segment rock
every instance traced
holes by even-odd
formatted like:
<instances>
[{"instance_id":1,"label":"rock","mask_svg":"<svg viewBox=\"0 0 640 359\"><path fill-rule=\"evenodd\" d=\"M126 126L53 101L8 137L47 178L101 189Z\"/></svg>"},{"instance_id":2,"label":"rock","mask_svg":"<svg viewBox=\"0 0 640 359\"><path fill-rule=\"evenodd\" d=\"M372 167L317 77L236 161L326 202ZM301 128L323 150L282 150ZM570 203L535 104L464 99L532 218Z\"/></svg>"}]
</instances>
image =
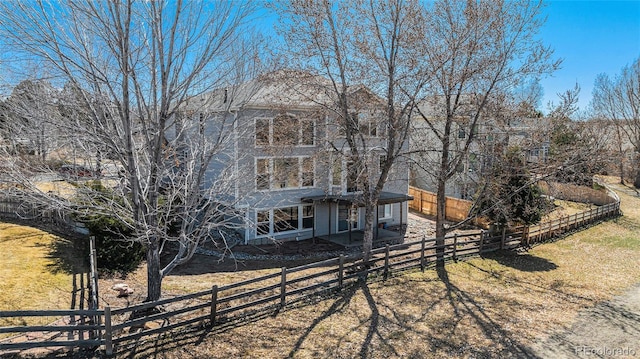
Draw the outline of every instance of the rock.
<instances>
[{"instance_id":1,"label":"rock","mask_svg":"<svg viewBox=\"0 0 640 359\"><path fill-rule=\"evenodd\" d=\"M132 294L133 294L134 290L131 288L125 283L118 283L113 286L112 289L118 292L118 297L127 297Z\"/></svg>"}]
</instances>

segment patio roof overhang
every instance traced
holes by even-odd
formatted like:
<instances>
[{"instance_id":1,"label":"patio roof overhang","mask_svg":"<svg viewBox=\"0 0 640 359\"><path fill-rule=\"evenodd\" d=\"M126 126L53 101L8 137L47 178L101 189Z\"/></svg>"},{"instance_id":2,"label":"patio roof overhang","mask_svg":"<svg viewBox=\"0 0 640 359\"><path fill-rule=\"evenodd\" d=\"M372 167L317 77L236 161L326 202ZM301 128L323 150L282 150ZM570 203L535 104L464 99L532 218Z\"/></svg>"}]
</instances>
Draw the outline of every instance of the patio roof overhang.
<instances>
[{"instance_id":1,"label":"patio roof overhang","mask_svg":"<svg viewBox=\"0 0 640 359\"><path fill-rule=\"evenodd\" d=\"M330 202L342 204L354 204L361 207L365 205L362 199L362 194L356 193L352 194L340 195L322 195L305 197L301 198L302 202L309 203L317 203ZM405 202L406 201L413 200L412 196L405 194L386 192L381 192L377 204L380 205Z\"/></svg>"}]
</instances>

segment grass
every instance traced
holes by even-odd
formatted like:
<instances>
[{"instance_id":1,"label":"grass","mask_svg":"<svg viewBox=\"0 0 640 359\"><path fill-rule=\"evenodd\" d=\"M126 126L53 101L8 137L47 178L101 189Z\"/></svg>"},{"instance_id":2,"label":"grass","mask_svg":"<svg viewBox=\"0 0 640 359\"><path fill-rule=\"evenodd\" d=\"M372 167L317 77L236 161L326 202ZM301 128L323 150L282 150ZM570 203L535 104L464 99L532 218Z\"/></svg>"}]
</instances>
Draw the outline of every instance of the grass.
<instances>
[{"instance_id":1,"label":"grass","mask_svg":"<svg viewBox=\"0 0 640 359\"><path fill-rule=\"evenodd\" d=\"M2 264L0 268L0 311L38 309L70 309L73 286L73 276L63 262L57 259L57 255L67 250L67 242L61 238L33 228L9 223L0 223L0 253L2 253ZM0 326L19 323L10 323L6 320L0 319ZM34 323L26 318L19 324Z\"/></svg>"}]
</instances>

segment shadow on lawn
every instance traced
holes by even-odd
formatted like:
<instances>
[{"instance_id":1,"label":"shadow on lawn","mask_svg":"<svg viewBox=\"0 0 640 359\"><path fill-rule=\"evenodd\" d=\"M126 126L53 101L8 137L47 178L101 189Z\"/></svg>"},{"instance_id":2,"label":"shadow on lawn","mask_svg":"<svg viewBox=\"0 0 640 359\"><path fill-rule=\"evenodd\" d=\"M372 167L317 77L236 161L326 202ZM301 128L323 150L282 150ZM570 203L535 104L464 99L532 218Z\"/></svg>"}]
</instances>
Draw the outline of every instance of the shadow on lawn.
<instances>
[{"instance_id":1,"label":"shadow on lawn","mask_svg":"<svg viewBox=\"0 0 640 359\"><path fill-rule=\"evenodd\" d=\"M60 237L56 237L48 246L49 252L47 257L51 262L47 266L52 273L63 273L72 274L83 273L87 271L89 266L88 249L82 239L76 238L67 239Z\"/></svg>"},{"instance_id":2,"label":"shadow on lawn","mask_svg":"<svg viewBox=\"0 0 640 359\"><path fill-rule=\"evenodd\" d=\"M357 281L339 291L305 299L295 303L288 303L284 310L288 311L297 308L313 308L318 302L329 301L329 307L316 314L300 327L290 342L288 357L299 356L307 341L314 342L326 323L337 315L348 314L363 302L365 311L359 310L358 320L363 331L352 337L326 337L327 341L335 339L341 348L327 348L326 357L346 355L352 357L368 358L381 356L388 357L421 357L438 355L449 356L538 358L534 352L505 327L511 315L508 310L493 311L491 302L503 302L507 299L490 292L466 292L454 281L450 280L449 273L445 267L436 269L437 277L433 279L419 278L419 282L430 281L433 285L428 285L429 297L402 296L407 282L386 282L390 287L386 292L398 293L391 302L377 297L376 292L381 289L370 284L382 281L382 277L373 277L366 281ZM280 315L281 309L277 306L273 306L243 317L233 318L212 327L205 325L187 327L156 336L118 344L116 348L116 358L161 357L176 358L189 355L189 347L205 346L210 347L216 340L229 340L216 336L234 329L257 324L262 320ZM539 263L537 270L551 270L549 264L525 255L526 268ZM536 291L548 292L549 288L538 287L525 281L509 280L511 284ZM404 348L406 341L416 337L424 344L411 348ZM97 358L96 353L78 352L75 358ZM399 305L407 301L421 309L409 313L404 305ZM524 304L514 300L505 306L519 306ZM240 342L251 342L250 338L238 338ZM52 354L48 359L64 357ZM585 299L572 297L567 300L580 300ZM559 295L563 288L555 288ZM487 271L470 264L472 268ZM348 348L347 343L356 345ZM481 343L491 342L489 346Z\"/></svg>"},{"instance_id":3,"label":"shadow on lawn","mask_svg":"<svg viewBox=\"0 0 640 359\"><path fill-rule=\"evenodd\" d=\"M544 258L534 256L528 253L515 253L511 251L496 251L483 254L483 258L492 259L505 266L525 272L543 272L555 270L559 267L554 263Z\"/></svg>"},{"instance_id":4,"label":"shadow on lawn","mask_svg":"<svg viewBox=\"0 0 640 359\"><path fill-rule=\"evenodd\" d=\"M446 286L446 292L445 297L452 309L456 320L460 321L466 316L470 317L475 324L477 324L481 331L487 339L491 340L493 348L483 348L484 352L474 348L472 353L467 353L474 357L492 357L496 355L495 349L499 349L498 357L538 358L531 349L522 344L507 331L503 329L503 326L494 319L481 303L478 303L472 295L462 290L450 281L448 273L444 266L437 266L436 270L438 277ZM448 343L436 343L441 347ZM456 349L453 345L450 349Z\"/></svg>"}]
</instances>

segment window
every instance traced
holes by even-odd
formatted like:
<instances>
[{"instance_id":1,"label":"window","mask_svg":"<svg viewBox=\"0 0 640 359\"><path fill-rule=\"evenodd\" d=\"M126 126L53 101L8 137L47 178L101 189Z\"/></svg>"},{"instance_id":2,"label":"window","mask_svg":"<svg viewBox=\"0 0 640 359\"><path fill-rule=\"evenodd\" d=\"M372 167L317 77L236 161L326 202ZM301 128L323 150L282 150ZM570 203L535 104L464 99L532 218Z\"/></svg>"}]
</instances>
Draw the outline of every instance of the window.
<instances>
[{"instance_id":1,"label":"window","mask_svg":"<svg viewBox=\"0 0 640 359\"><path fill-rule=\"evenodd\" d=\"M306 120L301 120L301 124L300 129L301 132L300 137L301 141L300 144L304 146L310 146L314 145L315 133L315 121L310 119L304 119Z\"/></svg>"},{"instance_id":2,"label":"window","mask_svg":"<svg viewBox=\"0 0 640 359\"><path fill-rule=\"evenodd\" d=\"M287 231L298 229L298 206L294 207L290 207L274 209L274 233L282 232Z\"/></svg>"},{"instance_id":3,"label":"window","mask_svg":"<svg viewBox=\"0 0 640 359\"><path fill-rule=\"evenodd\" d=\"M270 211L266 210L267 211L258 211L257 213L256 230L256 235L265 235L269 233L270 231Z\"/></svg>"},{"instance_id":4,"label":"window","mask_svg":"<svg viewBox=\"0 0 640 359\"><path fill-rule=\"evenodd\" d=\"M314 160L310 157L280 157L278 158L265 158L256 160L256 189L259 190L299 188L312 187L315 185L315 181Z\"/></svg>"},{"instance_id":5,"label":"window","mask_svg":"<svg viewBox=\"0 0 640 359\"><path fill-rule=\"evenodd\" d=\"M273 160L274 166L274 185L276 189L289 188L294 188L299 187L298 183L299 171L299 164L298 158L278 158Z\"/></svg>"},{"instance_id":6,"label":"window","mask_svg":"<svg viewBox=\"0 0 640 359\"><path fill-rule=\"evenodd\" d=\"M360 179L358 169L355 161L351 160L345 162L339 159L334 159L332 169L332 186L336 187L340 187L340 190L344 190L346 184L346 192L356 192L360 190L358 184ZM347 174L344 177L343 174Z\"/></svg>"},{"instance_id":7,"label":"window","mask_svg":"<svg viewBox=\"0 0 640 359\"><path fill-rule=\"evenodd\" d=\"M385 155L381 155L379 158L379 171L382 172L382 170L386 164L387 160L387 156ZM393 169L394 167L392 162L390 169L389 167L389 174L391 174L393 173Z\"/></svg>"},{"instance_id":8,"label":"window","mask_svg":"<svg viewBox=\"0 0 640 359\"><path fill-rule=\"evenodd\" d=\"M347 192L357 192L358 190L358 170L356 166L354 161L349 161L346 163L347 173Z\"/></svg>"},{"instance_id":9,"label":"window","mask_svg":"<svg viewBox=\"0 0 640 359\"><path fill-rule=\"evenodd\" d=\"M314 162L312 158L308 157L304 157L300 160L302 160L302 187L314 187L314 180L315 176L314 169Z\"/></svg>"},{"instance_id":10,"label":"window","mask_svg":"<svg viewBox=\"0 0 640 359\"><path fill-rule=\"evenodd\" d=\"M337 186L342 186L342 161L339 159L335 160L334 159L332 170L332 185Z\"/></svg>"},{"instance_id":11,"label":"window","mask_svg":"<svg viewBox=\"0 0 640 359\"><path fill-rule=\"evenodd\" d=\"M256 159L256 189L261 190L269 189L271 180L270 178L269 159Z\"/></svg>"},{"instance_id":12,"label":"window","mask_svg":"<svg viewBox=\"0 0 640 359\"><path fill-rule=\"evenodd\" d=\"M269 142L270 134L270 119L256 119L255 123L256 143L255 141L256 146L261 146L268 145L270 141Z\"/></svg>"},{"instance_id":13,"label":"window","mask_svg":"<svg viewBox=\"0 0 640 359\"><path fill-rule=\"evenodd\" d=\"M255 146L261 146L275 145L286 146L313 146L315 142L315 120L311 119L299 119L289 114L279 115L272 119L256 119L255 124L255 135L256 133Z\"/></svg>"},{"instance_id":14,"label":"window","mask_svg":"<svg viewBox=\"0 0 640 359\"><path fill-rule=\"evenodd\" d=\"M273 128L272 132L273 134L272 145L277 145L292 146L298 144L300 140L300 125L298 119L292 116L288 115L282 115L273 119Z\"/></svg>"},{"instance_id":15,"label":"window","mask_svg":"<svg viewBox=\"0 0 640 359\"><path fill-rule=\"evenodd\" d=\"M313 229L314 219L314 210L313 205L306 205L277 208L270 210L260 210L256 212L256 236L264 236L292 231Z\"/></svg>"},{"instance_id":16,"label":"window","mask_svg":"<svg viewBox=\"0 0 640 359\"><path fill-rule=\"evenodd\" d=\"M467 136L466 135L465 129L461 128L458 131L458 137L459 139L463 139Z\"/></svg>"},{"instance_id":17,"label":"window","mask_svg":"<svg viewBox=\"0 0 640 359\"><path fill-rule=\"evenodd\" d=\"M392 204L384 204L386 205L382 205L378 206L378 218L381 219L391 219L392 217Z\"/></svg>"},{"instance_id":18,"label":"window","mask_svg":"<svg viewBox=\"0 0 640 359\"><path fill-rule=\"evenodd\" d=\"M375 120L372 116L367 116L360 113L357 118L359 131L363 136L373 137L377 137L377 124Z\"/></svg>"},{"instance_id":19,"label":"window","mask_svg":"<svg viewBox=\"0 0 640 359\"><path fill-rule=\"evenodd\" d=\"M377 137L378 133L378 125L376 120L372 114L352 113L353 128L357 130L360 134L366 137Z\"/></svg>"},{"instance_id":20,"label":"window","mask_svg":"<svg viewBox=\"0 0 640 359\"><path fill-rule=\"evenodd\" d=\"M313 228L314 216L314 207L311 205L306 205L302 206L302 229L311 229Z\"/></svg>"}]
</instances>

